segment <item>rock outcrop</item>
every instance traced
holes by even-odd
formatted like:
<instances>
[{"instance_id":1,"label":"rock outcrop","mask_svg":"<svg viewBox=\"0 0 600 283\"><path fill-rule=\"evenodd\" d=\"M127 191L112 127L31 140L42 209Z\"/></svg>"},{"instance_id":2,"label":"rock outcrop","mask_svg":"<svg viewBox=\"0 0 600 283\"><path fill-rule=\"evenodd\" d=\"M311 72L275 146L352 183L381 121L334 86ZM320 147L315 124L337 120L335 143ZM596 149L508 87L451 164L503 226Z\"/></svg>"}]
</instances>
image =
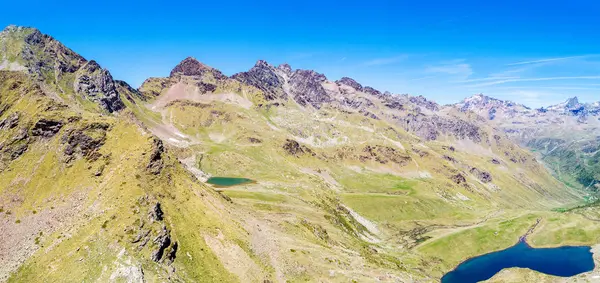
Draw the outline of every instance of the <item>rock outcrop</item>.
<instances>
[{"instance_id":1,"label":"rock outcrop","mask_svg":"<svg viewBox=\"0 0 600 283\"><path fill-rule=\"evenodd\" d=\"M341 79L336 81L336 82L338 85L343 84L351 87L358 91L363 91L363 86L359 83L354 80L354 79L347 77L342 77Z\"/></svg>"},{"instance_id":2,"label":"rock outcrop","mask_svg":"<svg viewBox=\"0 0 600 283\"><path fill-rule=\"evenodd\" d=\"M17 112L13 113L11 115L4 119L0 120L0 129L5 130L11 129L17 126L19 121L19 113Z\"/></svg>"},{"instance_id":3,"label":"rock outcrop","mask_svg":"<svg viewBox=\"0 0 600 283\"><path fill-rule=\"evenodd\" d=\"M161 221L163 220L163 216L164 214L161 208L161 206L159 202L157 202L151 209L149 213L149 218L154 221Z\"/></svg>"},{"instance_id":4,"label":"rock outcrop","mask_svg":"<svg viewBox=\"0 0 600 283\"><path fill-rule=\"evenodd\" d=\"M411 160L410 156L392 147L386 146L375 145L375 146L368 145L363 148L362 153L359 158L363 162L369 160L373 160L382 164L386 164L390 162L401 166L405 166Z\"/></svg>"},{"instance_id":5,"label":"rock outcrop","mask_svg":"<svg viewBox=\"0 0 600 283\"><path fill-rule=\"evenodd\" d=\"M36 123L31 130L32 137L33 136L38 136L46 138L49 138L53 136L58 133L63 126L65 124L61 121L57 120L43 119L39 119Z\"/></svg>"},{"instance_id":6,"label":"rock outcrop","mask_svg":"<svg viewBox=\"0 0 600 283\"><path fill-rule=\"evenodd\" d=\"M382 95L382 93L380 91L373 88L369 86L365 86L363 89L364 92L378 97Z\"/></svg>"},{"instance_id":7,"label":"rock outcrop","mask_svg":"<svg viewBox=\"0 0 600 283\"><path fill-rule=\"evenodd\" d=\"M303 106L311 105L318 109L325 103L331 102L332 99L320 83L326 82L326 77L323 75L311 70L296 70L291 77L289 82L291 94L296 102Z\"/></svg>"},{"instance_id":8,"label":"rock outcrop","mask_svg":"<svg viewBox=\"0 0 600 283\"><path fill-rule=\"evenodd\" d=\"M283 148L287 153L296 157L299 157L303 155L308 155L315 156L316 154L309 148L305 146L300 144L296 141L295 140L287 139L284 145L283 144Z\"/></svg>"},{"instance_id":9,"label":"rock outcrop","mask_svg":"<svg viewBox=\"0 0 600 283\"><path fill-rule=\"evenodd\" d=\"M410 96L408 99L410 102L422 107L423 107L431 111L438 111L441 107L436 103L432 101L428 100L424 97L420 95L418 96Z\"/></svg>"},{"instance_id":10,"label":"rock outcrop","mask_svg":"<svg viewBox=\"0 0 600 283\"><path fill-rule=\"evenodd\" d=\"M278 98L287 99L287 95L283 88L285 81L284 77L287 73L291 72L291 68L280 70L272 66L265 61L260 60L247 72L238 73L232 76L232 78L246 84L254 86L263 92L266 100L274 100Z\"/></svg>"},{"instance_id":11,"label":"rock outcrop","mask_svg":"<svg viewBox=\"0 0 600 283\"><path fill-rule=\"evenodd\" d=\"M471 168L469 172L482 182L484 183L488 183L492 181L492 176L489 172L481 170L477 168L473 167L474 168Z\"/></svg>"},{"instance_id":12,"label":"rock outcrop","mask_svg":"<svg viewBox=\"0 0 600 283\"><path fill-rule=\"evenodd\" d=\"M401 125L408 131L412 132L421 137L427 140L436 140L441 134L453 136L459 139L470 139L476 142L481 142L482 138L479 126L461 119L457 119L450 117L444 117L436 115L427 116L422 114L412 115L414 114L409 114L408 116L400 120Z\"/></svg>"},{"instance_id":13,"label":"rock outcrop","mask_svg":"<svg viewBox=\"0 0 600 283\"><path fill-rule=\"evenodd\" d=\"M167 230L166 226L163 226L163 228L161 231L158 236L157 235L153 241L153 242L157 247L151 256L151 259L156 262L159 262L162 258L166 249L168 248L171 243L170 231Z\"/></svg>"},{"instance_id":14,"label":"rock outcrop","mask_svg":"<svg viewBox=\"0 0 600 283\"><path fill-rule=\"evenodd\" d=\"M115 82L110 74L106 69L102 69L94 60L90 61L77 71L73 87L77 94L91 101L98 103L103 108L109 112L119 111L125 107L119 96L116 87Z\"/></svg>"},{"instance_id":15,"label":"rock outcrop","mask_svg":"<svg viewBox=\"0 0 600 283\"><path fill-rule=\"evenodd\" d=\"M162 140L161 140L157 138L153 138L152 146L152 150L150 156L149 161L146 167L147 170L152 174L156 175L160 173L161 172L164 165L163 157L164 147Z\"/></svg>"},{"instance_id":16,"label":"rock outcrop","mask_svg":"<svg viewBox=\"0 0 600 283\"><path fill-rule=\"evenodd\" d=\"M106 138L106 131L109 129L110 125L105 123L98 123L94 122L81 128L68 130L62 138L62 142L66 144L64 151L66 157L65 161L67 163L79 158L84 158L90 161L95 161L102 155L98 152L105 142Z\"/></svg>"}]
</instances>

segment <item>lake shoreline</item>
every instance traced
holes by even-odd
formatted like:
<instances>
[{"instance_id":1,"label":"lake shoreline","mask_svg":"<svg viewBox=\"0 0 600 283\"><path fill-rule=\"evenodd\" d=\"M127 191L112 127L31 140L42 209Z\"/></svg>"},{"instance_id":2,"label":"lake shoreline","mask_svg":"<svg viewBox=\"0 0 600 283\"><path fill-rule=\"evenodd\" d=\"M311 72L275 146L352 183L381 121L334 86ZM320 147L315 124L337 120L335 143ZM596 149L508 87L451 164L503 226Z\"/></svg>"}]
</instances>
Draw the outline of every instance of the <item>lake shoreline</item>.
<instances>
[{"instance_id":1,"label":"lake shoreline","mask_svg":"<svg viewBox=\"0 0 600 283\"><path fill-rule=\"evenodd\" d=\"M488 277L479 281L485 281L492 278L505 269L519 268L523 268L538 272L546 275L567 278L594 271L597 267L594 257L596 253L592 251L592 246L581 245L577 246L564 245L558 245L554 247L533 247L527 240L528 236L532 235L540 223L542 219L538 218L534 224L528 229L526 233L519 237L518 241L514 244L506 248L497 250L482 254L470 257L462 261L451 270L445 273L440 279L441 282L458 282L451 279L456 277L460 278L462 272L461 268L469 268L468 265L473 263L473 261L480 260L482 261L486 258L490 258L489 261L498 261L497 256L501 256L501 254L506 254L508 258L515 249L519 251L525 249L520 252L533 254L538 253L579 252L583 249L587 249L587 251L591 257L591 269L581 272L577 269L575 274L563 273L569 275L562 275L557 272L553 273L543 272L542 268L534 269L536 264L540 264L534 261L528 262L531 266L515 264L514 266L508 267L502 267L496 271L489 277ZM590 266L586 266L582 269L588 269ZM492 266L487 266L489 270ZM504 263L501 261L496 264ZM582 255L587 256L587 254L583 254ZM495 266L492 270L495 270ZM562 273L564 270L560 270ZM483 277L490 275L488 274ZM518 246L523 245L523 247Z\"/></svg>"}]
</instances>

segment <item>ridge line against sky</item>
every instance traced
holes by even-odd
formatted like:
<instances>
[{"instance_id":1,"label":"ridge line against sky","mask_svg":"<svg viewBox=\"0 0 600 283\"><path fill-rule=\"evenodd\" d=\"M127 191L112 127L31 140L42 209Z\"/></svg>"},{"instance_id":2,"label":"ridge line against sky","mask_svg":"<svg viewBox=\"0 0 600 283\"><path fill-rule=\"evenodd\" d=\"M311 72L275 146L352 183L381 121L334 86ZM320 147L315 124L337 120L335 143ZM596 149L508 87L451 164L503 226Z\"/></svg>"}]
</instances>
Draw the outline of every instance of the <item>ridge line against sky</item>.
<instances>
[{"instance_id":1,"label":"ridge line against sky","mask_svg":"<svg viewBox=\"0 0 600 283\"><path fill-rule=\"evenodd\" d=\"M289 63L293 68L311 69L324 74L332 81L346 76L383 91L421 95L442 104L453 103L478 93L535 107L546 106L562 102L569 97L578 96L584 102L600 101L600 58L597 54L600 43L600 19L597 15L600 5L597 1L581 1L576 4L541 1L486 3L475 1L414 3L406 1L372 1L367 5L361 1L348 1L341 5L337 2L308 0L301 3L274 1L258 1L250 3L234 0L224 3L181 1L171 1L168 5L159 1L106 1L101 5L65 0L58 5L47 1L34 0L27 3L8 2L3 5L7 11L28 11L4 14L0 22L2 27L12 24L35 27L52 36L85 57L97 61L117 78L137 87L148 77L167 76L171 69L186 57L191 56L230 75L250 69L259 58L272 64ZM85 17L76 16L82 11L89 14Z\"/></svg>"}]
</instances>

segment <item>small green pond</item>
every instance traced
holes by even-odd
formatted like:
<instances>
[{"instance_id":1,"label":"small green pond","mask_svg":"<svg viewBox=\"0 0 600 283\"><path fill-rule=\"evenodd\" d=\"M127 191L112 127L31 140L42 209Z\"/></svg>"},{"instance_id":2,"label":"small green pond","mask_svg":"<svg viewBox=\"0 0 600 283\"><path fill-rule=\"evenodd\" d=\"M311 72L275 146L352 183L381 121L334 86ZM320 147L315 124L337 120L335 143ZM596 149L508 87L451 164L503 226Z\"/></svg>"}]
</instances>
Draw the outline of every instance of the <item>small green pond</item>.
<instances>
[{"instance_id":1,"label":"small green pond","mask_svg":"<svg viewBox=\"0 0 600 283\"><path fill-rule=\"evenodd\" d=\"M207 183L212 184L219 187L228 187L233 186L250 183L254 183L256 181L246 178L224 177L212 177L207 180Z\"/></svg>"}]
</instances>

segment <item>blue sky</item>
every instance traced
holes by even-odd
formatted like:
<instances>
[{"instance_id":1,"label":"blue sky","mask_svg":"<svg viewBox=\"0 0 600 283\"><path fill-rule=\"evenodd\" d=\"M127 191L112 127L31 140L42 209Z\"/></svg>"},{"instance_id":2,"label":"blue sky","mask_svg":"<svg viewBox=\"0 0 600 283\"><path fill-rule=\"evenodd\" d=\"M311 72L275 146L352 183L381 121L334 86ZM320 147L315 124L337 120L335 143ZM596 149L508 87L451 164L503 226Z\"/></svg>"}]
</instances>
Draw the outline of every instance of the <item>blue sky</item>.
<instances>
[{"instance_id":1,"label":"blue sky","mask_svg":"<svg viewBox=\"0 0 600 283\"><path fill-rule=\"evenodd\" d=\"M324 73L331 81L347 75L366 85L396 93L420 94L442 103L452 103L477 92L538 107L562 101L571 96L577 96L583 101L600 101L600 1L585 0L571 1L318 1L311 0L297 1L117 1L34 1L5 1L0 26L12 24L36 27L53 36L88 59L94 59L110 70L115 78L125 80L137 88L145 78L152 76L166 76L177 63L190 55L230 75L248 69L260 58L276 65L287 61L293 68L312 69Z\"/></svg>"}]
</instances>

